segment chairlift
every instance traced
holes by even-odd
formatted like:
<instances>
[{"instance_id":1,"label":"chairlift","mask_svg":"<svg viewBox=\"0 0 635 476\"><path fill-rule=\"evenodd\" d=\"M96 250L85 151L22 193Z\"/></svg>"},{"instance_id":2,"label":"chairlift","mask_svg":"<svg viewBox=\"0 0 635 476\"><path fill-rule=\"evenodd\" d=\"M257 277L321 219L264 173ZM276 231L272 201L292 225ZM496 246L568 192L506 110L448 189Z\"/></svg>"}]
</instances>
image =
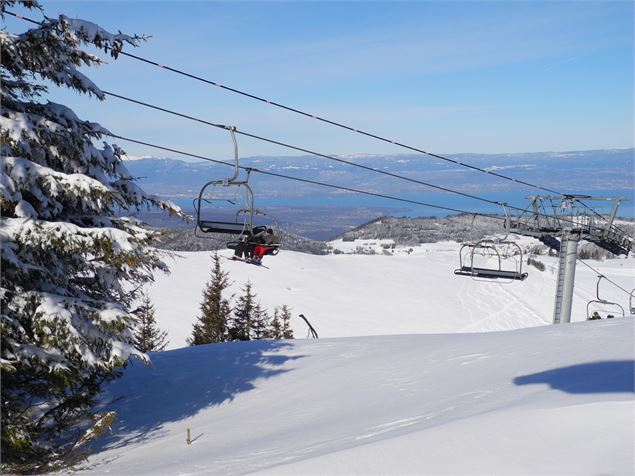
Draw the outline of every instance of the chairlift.
<instances>
[{"instance_id":1,"label":"chairlift","mask_svg":"<svg viewBox=\"0 0 635 476\"><path fill-rule=\"evenodd\" d=\"M523 257L522 250L518 244L510 241L498 241L485 239L474 243L467 243L462 246L459 254L460 262L460 267L454 270L454 274L458 275L469 276L474 279L481 280L502 279L511 282L515 280L523 280L528 277L528 273L522 271ZM509 253L501 254L500 247L512 248L515 249L515 253ZM508 264L514 262L514 267L508 266L504 269L503 263Z\"/></svg>"},{"instance_id":2,"label":"chairlift","mask_svg":"<svg viewBox=\"0 0 635 476\"><path fill-rule=\"evenodd\" d=\"M453 271L457 275L469 276L476 280L490 281L497 278L509 282L517 280L523 281L529 274L522 271L523 261L523 251L517 243L507 240L509 223L510 222L505 204L501 203L506 216L505 223L506 233L503 239L492 240L485 239L472 243L464 243L461 248L459 254L460 263L458 268ZM513 262L513 267L509 265Z\"/></svg>"},{"instance_id":3,"label":"chairlift","mask_svg":"<svg viewBox=\"0 0 635 476\"><path fill-rule=\"evenodd\" d=\"M204 184L193 204L196 212L196 219L195 236L205 238L207 233L217 233L249 236L253 234L252 228L254 195L248 183L250 170L247 171L247 176L245 180L237 180L239 172L238 159L238 147L235 135L235 127L227 127L231 134L234 146L234 172L231 177L219 180L213 180ZM240 213L234 213L237 207Z\"/></svg>"},{"instance_id":4,"label":"chairlift","mask_svg":"<svg viewBox=\"0 0 635 476\"><path fill-rule=\"evenodd\" d=\"M630 313L631 315L635 315L635 307L633 302L633 298L635 293L635 288L630 292L629 301L629 307Z\"/></svg>"},{"instance_id":5,"label":"chairlift","mask_svg":"<svg viewBox=\"0 0 635 476\"><path fill-rule=\"evenodd\" d=\"M606 276L598 275L598 280L596 286L596 299L592 300L588 302L586 308L587 320L593 320L592 317L593 312L601 312L607 316L612 315L613 316L618 313L623 317L625 316L625 310L620 304L601 298L599 291L600 282Z\"/></svg>"}]
</instances>

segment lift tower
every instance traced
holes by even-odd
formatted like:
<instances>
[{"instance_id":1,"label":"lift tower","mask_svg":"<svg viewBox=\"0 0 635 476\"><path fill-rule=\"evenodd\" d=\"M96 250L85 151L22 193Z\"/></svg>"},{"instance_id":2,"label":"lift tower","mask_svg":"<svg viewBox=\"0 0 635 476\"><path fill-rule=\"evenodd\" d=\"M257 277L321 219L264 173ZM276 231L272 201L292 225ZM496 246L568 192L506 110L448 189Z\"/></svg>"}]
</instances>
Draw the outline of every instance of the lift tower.
<instances>
[{"instance_id":1,"label":"lift tower","mask_svg":"<svg viewBox=\"0 0 635 476\"><path fill-rule=\"evenodd\" d=\"M509 231L515 233L536 238L551 248L559 251L559 265L553 319L554 324L570 322L578 244L582 238L616 255L626 254L633 250L634 239L613 224L620 204L625 198L598 198L586 196L563 195L561 196L529 196L531 206L517 217L510 217L507 224ZM611 214L607 217L601 215L591 208L581 203L581 199L588 201L612 201Z\"/></svg>"}]
</instances>

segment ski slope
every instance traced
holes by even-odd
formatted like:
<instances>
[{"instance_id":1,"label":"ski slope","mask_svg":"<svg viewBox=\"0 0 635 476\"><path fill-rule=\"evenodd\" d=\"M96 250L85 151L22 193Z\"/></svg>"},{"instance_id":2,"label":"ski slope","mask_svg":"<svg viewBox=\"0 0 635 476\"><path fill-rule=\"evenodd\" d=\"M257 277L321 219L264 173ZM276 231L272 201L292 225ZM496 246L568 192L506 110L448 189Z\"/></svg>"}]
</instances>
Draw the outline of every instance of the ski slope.
<instances>
[{"instance_id":1,"label":"ski slope","mask_svg":"<svg viewBox=\"0 0 635 476\"><path fill-rule=\"evenodd\" d=\"M442 242L416 246L409 254L406 248L396 248L394 255L354 255L342 254L321 256L285 251L274 257L265 256L264 263L269 269L223 259L222 265L233 285L226 295L240 294L242 286L249 280L263 307L273 312L274 307L286 304L292 308L292 326L296 338L307 337L307 327L297 314L304 313L321 337L338 337L395 334L482 332L517 329L551 324L552 319L557 267L557 258L545 256L538 257L546 266L544 273L525 264L523 270L530 274L526 281L506 283L477 281L468 277L454 275L453 270L459 266L459 243ZM155 307L158 325L169 332L169 349L184 347L197 317L204 287L210 275L212 261L210 252L181 252L179 257L167 261L171 269L171 275L157 275L155 283L148 290ZM572 322L586 320L586 303L596 297L597 274L578 262L572 317ZM586 262L628 291L635 289L635 258ZM600 289L601 297L618 303L626 310L629 305L627 294L603 280ZM381 242L334 242L332 246L345 251L361 246L381 252ZM228 258L232 252L225 250L219 253Z\"/></svg>"},{"instance_id":2,"label":"ski slope","mask_svg":"<svg viewBox=\"0 0 635 476\"><path fill-rule=\"evenodd\" d=\"M547 265L544 273L530 267L528 280L504 284L478 281L452 274L458 263L458 243L434 243L409 250L397 249L394 255L309 255L285 251L265 259L268 269L223 259L235 294L249 280L265 308L286 304L292 308L295 340L228 343L185 348L210 269L211 253L183 253L171 263L172 274L158 277L150 290L159 326L169 332L171 350L152 354L149 367L135 361L118 381L107 387L102 408L119 413L112 433L94 444L94 453L78 474L152 475L457 474L597 474L630 475L635 473L634 317L585 322L586 301L595 297L596 275L585 266L577 266L573 321L570 325L550 326L557 263L555 258L539 257ZM635 260L631 258L588 263L624 288L634 287ZM628 306L628 295L602 282L602 297ZM308 330L298 314L304 312L320 335L320 339L304 339ZM335 243L342 251L359 244ZM381 243L368 242L364 246L381 248ZM188 428L193 442L186 445Z\"/></svg>"}]
</instances>

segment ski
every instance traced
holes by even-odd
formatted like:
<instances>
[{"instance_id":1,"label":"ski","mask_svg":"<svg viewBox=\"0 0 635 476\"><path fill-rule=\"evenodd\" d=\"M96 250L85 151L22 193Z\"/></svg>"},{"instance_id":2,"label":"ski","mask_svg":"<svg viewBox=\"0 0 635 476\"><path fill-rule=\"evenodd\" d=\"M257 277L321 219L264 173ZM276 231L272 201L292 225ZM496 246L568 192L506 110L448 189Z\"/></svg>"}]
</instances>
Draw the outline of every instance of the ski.
<instances>
[{"instance_id":1,"label":"ski","mask_svg":"<svg viewBox=\"0 0 635 476\"><path fill-rule=\"evenodd\" d=\"M238 261L260 267L266 268L267 269L271 269L267 266L261 263L257 263L250 260L242 259L244 258L232 257L225 257L227 260L232 261Z\"/></svg>"}]
</instances>

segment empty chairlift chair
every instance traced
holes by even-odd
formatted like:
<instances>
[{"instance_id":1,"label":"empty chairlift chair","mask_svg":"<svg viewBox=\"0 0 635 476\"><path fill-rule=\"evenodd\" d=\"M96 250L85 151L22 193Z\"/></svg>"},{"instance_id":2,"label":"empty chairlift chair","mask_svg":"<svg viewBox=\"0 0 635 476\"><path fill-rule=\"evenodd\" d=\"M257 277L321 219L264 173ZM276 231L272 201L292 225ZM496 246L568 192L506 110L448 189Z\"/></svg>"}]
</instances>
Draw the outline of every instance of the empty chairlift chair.
<instances>
[{"instance_id":1,"label":"empty chairlift chair","mask_svg":"<svg viewBox=\"0 0 635 476\"><path fill-rule=\"evenodd\" d=\"M457 275L469 276L475 279L486 280L499 280L508 281L523 280L529 275L522 270L523 254L519 245L510 241L481 240L475 243L466 243L461 247L459 255L460 262L459 267L453 273Z\"/></svg>"},{"instance_id":2,"label":"empty chairlift chair","mask_svg":"<svg viewBox=\"0 0 635 476\"><path fill-rule=\"evenodd\" d=\"M232 177L224 179L210 181L203 185L198 196L194 201L194 208L196 212L196 222L195 235L199 237L207 237L206 234L214 233L251 236L253 232L252 228L253 212L253 192L248 184L249 170L245 180L237 180L239 171L238 162L238 150L234 127L229 127L234 145L234 173Z\"/></svg>"},{"instance_id":3,"label":"empty chairlift chair","mask_svg":"<svg viewBox=\"0 0 635 476\"><path fill-rule=\"evenodd\" d=\"M200 234L216 233L238 235L252 235L252 213L237 215L232 211L239 203L253 205L253 194L248 184L237 182L212 181L205 184L195 202L196 218L196 235L203 238Z\"/></svg>"},{"instance_id":4,"label":"empty chairlift chair","mask_svg":"<svg viewBox=\"0 0 635 476\"><path fill-rule=\"evenodd\" d=\"M510 218L507 212L506 203L501 203L505 217L505 228L506 234L504 238L499 240L485 239L476 242L463 244L459 253L459 268L454 270L455 275L469 276L474 279L487 281L494 280L499 280L510 282L517 280L523 281L529 274L522 271L523 261L523 255L522 250L518 244L508 240Z\"/></svg>"}]
</instances>

